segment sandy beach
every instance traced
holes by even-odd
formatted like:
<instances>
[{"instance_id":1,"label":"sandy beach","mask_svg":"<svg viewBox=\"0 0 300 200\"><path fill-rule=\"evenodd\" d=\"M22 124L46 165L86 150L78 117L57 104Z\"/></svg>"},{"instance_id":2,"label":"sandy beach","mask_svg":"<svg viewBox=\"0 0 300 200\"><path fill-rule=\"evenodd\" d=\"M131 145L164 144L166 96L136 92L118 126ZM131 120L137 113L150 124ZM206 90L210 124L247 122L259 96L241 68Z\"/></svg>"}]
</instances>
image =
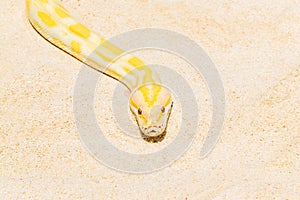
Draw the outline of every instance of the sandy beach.
<instances>
[{"instance_id":1,"label":"sandy beach","mask_svg":"<svg viewBox=\"0 0 300 200\"><path fill-rule=\"evenodd\" d=\"M74 90L79 72L87 66L52 45L39 35L28 22L25 6L25 0L1 0L0 5L0 121L0 199L209 199L300 199L300 27L300 0L252 1L152 0L112 1L96 0L60 0L62 4L85 25L106 38L110 38L130 30L145 28L166 29L186 36L201 46L215 65L223 83L226 100L226 112L220 138L211 153L203 159L199 159L199 154L211 123L212 111L212 103L209 90L203 77L193 71L192 66L177 56L163 51L151 50L141 50L133 53L146 63L157 64L169 67L186 79L197 99L199 118L195 137L189 149L172 164L150 173L133 174L113 169L101 163L91 155L80 139L73 108L74 98ZM115 80L102 75L95 90L94 107L97 121L108 141L117 148L133 154L145 154L162 150L174 141L176 131L180 125L181 112L179 104L175 102L175 106L170 118L169 133L162 142L154 144L145 141L139 137L137 125L135 137L122 133L122 128L116 122L112 108L115 87L119 88L125 100L127 89ZM90 71L94 75L100 72Z\"/></svg>"}]
</instances>

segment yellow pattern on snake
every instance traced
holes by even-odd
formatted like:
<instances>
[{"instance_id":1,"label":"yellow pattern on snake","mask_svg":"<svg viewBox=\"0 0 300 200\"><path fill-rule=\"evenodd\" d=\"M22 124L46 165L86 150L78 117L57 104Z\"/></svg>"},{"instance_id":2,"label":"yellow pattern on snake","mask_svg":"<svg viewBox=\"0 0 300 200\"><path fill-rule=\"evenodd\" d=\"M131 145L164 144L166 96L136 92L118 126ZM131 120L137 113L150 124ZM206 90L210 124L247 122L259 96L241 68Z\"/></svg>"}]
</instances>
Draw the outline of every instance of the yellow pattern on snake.
<instances>
[{"instance_id":1,"label":"yellow pattern on snake","mask_svg":"<svg viewBox=\"0 0 300 200\"><path fill-rule=\"evenodd\" d=\"M46 39L53 44L89 66L103 73L116 79L126 85L131 92L129 102L130 109L135 116L140 129L144 136L149 137L156 137L165 133L168 121L171 111L173 105L171 92L165 87L161 85L159 75L153 70L148 67L139 59L129 54L123 55L124 51L89 29L85 26L74 19L64 7L55 0L26 0L26 6L29 20L33 27ZM121 57L115 60L116 57Z\"/></svg>"}]
</instances>

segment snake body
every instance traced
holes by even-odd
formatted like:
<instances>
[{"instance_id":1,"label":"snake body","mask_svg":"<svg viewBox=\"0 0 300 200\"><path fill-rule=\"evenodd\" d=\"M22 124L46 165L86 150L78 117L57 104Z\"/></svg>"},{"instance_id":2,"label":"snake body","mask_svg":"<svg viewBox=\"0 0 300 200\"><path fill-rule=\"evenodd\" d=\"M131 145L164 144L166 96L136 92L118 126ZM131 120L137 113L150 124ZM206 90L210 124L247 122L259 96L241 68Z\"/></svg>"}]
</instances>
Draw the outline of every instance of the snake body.
<instances>
[{"instance_id":1,"label":"snake body","mask_svg":"<svg viewBox=\"0 0 300 200\"><path fill-rule=\"evenodd\" d=\"M63 50L87 65L121 82L127 86L131 92L129 102L130 109L135 116L139 127L143 135L147 137L157 137L165 133L168 121L173 104L171 92L165 87L161 85L159 76L155 71L148 67L138 58L130 54L122 55L126 52L106 40L98 34L92 31L72 17L66 9L55 0L26 0L26 7L29 20L32 25L43 37L54 45ZM113 59L117 57L121 57L118 59Z\"/></svg>"}]
</instances>

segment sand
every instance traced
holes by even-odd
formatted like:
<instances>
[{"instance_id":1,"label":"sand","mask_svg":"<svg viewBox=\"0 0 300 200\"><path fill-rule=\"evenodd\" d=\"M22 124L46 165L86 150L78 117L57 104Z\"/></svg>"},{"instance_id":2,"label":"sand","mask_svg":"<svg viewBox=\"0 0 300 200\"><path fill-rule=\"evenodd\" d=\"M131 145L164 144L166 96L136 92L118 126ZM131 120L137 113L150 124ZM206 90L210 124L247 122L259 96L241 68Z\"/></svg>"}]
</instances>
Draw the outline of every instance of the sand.
<instances>
[{"instance_id":1,"label":"sand","mask_svg":"<svg viewBox=\"0 0 300 200\"><path fill-rule=\"evenodd\" d=\"M226 99L226 115L220 139L211 153L204 159L199 159L199 154L208 130L212 113L210 95L202 77L195 74L190 66L176 56L153 50L145 50L135 53L147 63L163 64L175 70L187 80L197 96L200 117L195 138L190 148L177 160L171 165L151 173L133 174L114 170L98 162L81 143L75 121L73 107L74 88L78 74L83 65L77 60L64 53L47 42L33 30L27 20L24 0L9 1L3 0L0 3L0 103L0 199L174 199L300 199L300 109L300 28L299 24L300 18L299 1L290 0L284 1L225 1L139 0L135 1L67 0L62 2L70 11L89 27L107 38L138 28L162 28L174 31L187 36L199 44L214 62L223 82ZM117 81L104 76L96 89L95 100L96 119L111 143L122 150L137 154L159 151L172 142L175 136L170 133L160 144L149 144L141 139L122 134L121 128L117 126L112 115L112 97ZM180 109L176 107L171 116L171 130L175 130L180 122Z\"/></svg>"}]
</instances>

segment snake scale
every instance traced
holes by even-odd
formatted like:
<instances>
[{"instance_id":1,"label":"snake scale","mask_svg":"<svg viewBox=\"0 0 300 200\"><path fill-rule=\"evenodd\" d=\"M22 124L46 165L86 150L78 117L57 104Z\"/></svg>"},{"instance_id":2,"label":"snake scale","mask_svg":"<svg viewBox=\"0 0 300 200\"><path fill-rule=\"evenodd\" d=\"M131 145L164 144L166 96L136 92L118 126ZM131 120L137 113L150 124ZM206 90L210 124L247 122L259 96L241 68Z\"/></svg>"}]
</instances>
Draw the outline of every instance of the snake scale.
<instances>
[{"instance_id":1,"label":"snake scale","mask_svg":"<svg viewBox=\"0 0 300 200\"><path fill-rule=\"evenodd\" d=\"M51 43L79 60L89 66L119 81L127 86L130 91L129 104L130 109L135 117L140 130L143 136L150 138L158 137L165 134L168 121L173 106L172 95L169 89L162 85L159 76L155 71L148 67L138 58L129 54L123 55L125 51L112 44L99 35L92 31L72 17L66 9L55 0L26 0L26 7L29 20L31 24L38 33ZM115 61L116 57L121 57Z\"/></svg>"}]
</instances>

